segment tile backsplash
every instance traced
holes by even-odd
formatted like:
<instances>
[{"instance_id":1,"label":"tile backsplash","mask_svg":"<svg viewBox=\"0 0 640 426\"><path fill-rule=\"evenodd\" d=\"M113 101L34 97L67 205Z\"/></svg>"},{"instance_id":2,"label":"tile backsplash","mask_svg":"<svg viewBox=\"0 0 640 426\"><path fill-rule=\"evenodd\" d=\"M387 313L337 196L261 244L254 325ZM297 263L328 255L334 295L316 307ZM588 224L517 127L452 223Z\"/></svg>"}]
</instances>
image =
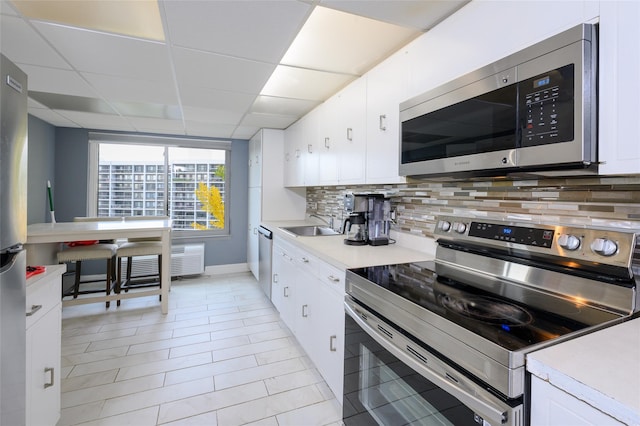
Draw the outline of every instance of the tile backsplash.
<instances>
[{"instance_id":1,"label":"tile backsplash","mask_svg":"<svg viewBox=\"0 0 640 426\"><path fill-rule=\"evenodd\" d=\"M427 236L432 236L436 216L442 214L499 219L514 219L529 222L539 222L629 228L640 230L640 175L636 176L563 178L552 178L524 180L505 180L495 179L447 182L436 182L413 180L404 184L349 186L320 186L307 188L307 212L331 216L340 221L344 216L343 203L344 194L363 192L384 193L391 199L392 207L396 212L396 223L391 227L394 231Z\"/></svg>"}]
</instances>

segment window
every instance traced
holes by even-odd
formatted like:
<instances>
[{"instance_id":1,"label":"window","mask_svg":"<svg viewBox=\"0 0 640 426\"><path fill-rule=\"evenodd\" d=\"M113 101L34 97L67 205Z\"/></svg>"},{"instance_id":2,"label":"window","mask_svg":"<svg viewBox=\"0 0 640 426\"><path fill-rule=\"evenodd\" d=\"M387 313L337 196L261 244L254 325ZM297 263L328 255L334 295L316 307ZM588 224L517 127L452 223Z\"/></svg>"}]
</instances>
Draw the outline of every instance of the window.
<instances>
[{"instance_id":1,"label":"window","mask_svg":"<svg viewBox=\"0 0 640 426\"><path fill-rule=\"evenodd\" d=\"M168 216L173 219L173 228L184 236L197 232L204 232L212 234L228 234L227 218L228 178L226 171L230 153L230 142L222 141L155 137L134 135L90 133L89 197L88 214L105 217L114 216Z\"/></svg>"}]
</instances>

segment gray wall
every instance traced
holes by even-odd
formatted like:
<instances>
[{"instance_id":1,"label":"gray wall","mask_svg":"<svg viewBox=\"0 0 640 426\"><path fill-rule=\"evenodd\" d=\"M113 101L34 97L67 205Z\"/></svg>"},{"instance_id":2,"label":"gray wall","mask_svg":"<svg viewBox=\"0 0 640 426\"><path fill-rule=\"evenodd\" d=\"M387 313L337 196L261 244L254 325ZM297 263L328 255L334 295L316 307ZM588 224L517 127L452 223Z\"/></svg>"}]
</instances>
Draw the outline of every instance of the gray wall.
<instances>
[{"instance_id":1,"label":"gray wall","mask_svg":"<svg viewBox=\"0 0 640 426\"><path fill-rule=\"evenodd\" d=\"M27 199L27 224L50 222L49 208L46 188L48 179L55 186L55 178L54 174L55 166L54 158L55 154L55 127L33 116L28 116L28 176Z\"/></svg>"},{"instance_id":2,"label":"gray wall","mask_svg":"<svg viewBox=\"0 0 640 426\"><path fill-rule=\"evenodd\" d=\"M193 241L205 242L205 266L245 263L247 250L248 196L248 140L232 140L231 163L227 168L230 180L229 220L230 236L173 240L177 244ZM55 179L54 196L57 221L71 221L76 216L86 216L88 144L88 130L71 128L55 128Z\"/></svg>"}]
</instances>

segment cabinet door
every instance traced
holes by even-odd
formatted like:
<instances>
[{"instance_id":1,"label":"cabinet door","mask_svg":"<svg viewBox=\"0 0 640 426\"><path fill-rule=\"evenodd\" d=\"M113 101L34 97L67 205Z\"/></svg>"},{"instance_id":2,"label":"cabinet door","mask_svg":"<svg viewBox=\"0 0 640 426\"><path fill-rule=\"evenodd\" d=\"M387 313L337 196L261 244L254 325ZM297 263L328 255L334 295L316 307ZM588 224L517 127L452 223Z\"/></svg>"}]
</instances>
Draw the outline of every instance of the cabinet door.
<instances>
[{"instance_id":1,"label":"cabinet door","mask_svg":"<svg viewBox=\"0 0 640 426\"><path fill-rule=\"evenodd\" d=\"M407 87L407 54L401 50L366 74L367 82L367 111L366 124L367 128L366 161L366 183L397 183L407 181L404 177L399 176L399 153L400 147L399 106L402 101L406 100Z\"/></svg>"},{"instance_id":2,"label":"cabinet door","mask_svg":"<svg viewBox=\"0 0 640 426\"><path fill-rule=\"evenodd\" d=\"M260 224L261 202L261 195L262 191L260 187L250 187L249 190L248 203L249 201L248 212L249 219L247 239L248 239L247 252L247 261L251 272L257 279L259 278L258 267L258 260L259 241L258 228Z\"/></svg>"},{"instance_id":3,"label":"cabinet door","mask_svg":"<svg viewBox=\"0 0 640 426\"><path fill-rule=\"evenodd\" d=\"M301 155L299 147L303 136L304 126L304 119L307 117L303 117L300 121L296 122L285 131L284 152L284 185L287 187L297 187L304 186L304 170L302 166Z\"/></svg>"},{"instance_id":4,"label":"cabinet door","mask_svg":"<svg viewBox=\"0 0 640 426\"><path fill-rule=\"evenodd\" d=\"M318 137L319 141L318 160L319 164L318 175L318 184L325 185L332 185L338 183L338 163L340 138L342 134L340 127L339 112L339 99L336 95L325 102L319 110L318 123Z\"/></svg>"},{"instance_id":5,"label":"cabinet door","mask_svg":"<svg viewBox=\"0 0 640 426\"><path fill-rule=\"evenodd\" d=\"M599 59L599 149L600 171L604 174L640 174L640 128L637 123L637 119L640 114L640 86L637 81L640 74L640 62L637 57L640 52L640 2L600 2L600 21L599 34L600 40Z\"/></svg>"},{"instance_id":6,"label":"cabinet door","mask_svg":"<svg viewBox=\"0 0 640 426\"><path fill-rule=\"evenodd\" d=\"M261 186L262 166L261 162L262 156L262 131L260 131L249 140L249 158L248 162L249 174L249 187L256 187Z\"/></svg>"},{"instance_id":7,"label":"cabinet door","mask_svg":"<svg viewBox=\"0 0 640 426\"><path fill-rule=\"evenodd\" d=\"M314 361L318 369L340 403L342 403L343 387L344 336L344 319L343 297L323 284L318 283L314 294L313 311L321 312L322 317L316 320L314 331L316 342L314 351L316 355Z\"/></svg>"},{"instance_id":8,"label":"cabinet door","mask_svg":"<svg viewBox=\"0 0 640 426\"><path fill-rule=\"evenodd\" d=\"M293 333L295 333L294 314L295 303L294 298L296 294L295 283L295 266L289 252L284 248L278 245L274 245L273 249L272 270L272 302L280 314L282 320Z\"/></svg>"},{"instance_id":9,"label":"cabinet door","mask_svg":"<svg viewBox=\"0 0 640 426\"><path fill-rule=\"evenodd\" d=\"M338 94L339 102L336 118L337 122L338 170L338 179L340 184L361 184L365 182L366 144L366 78L360 78L352 83Z\"/></svg>"},{"instance_id":10,"label":"cabinet door","mask_svg":"<svg viewBox=\"0 0 640 426\"><path fill-rule=\"evenodd\" d=\"M60 416L60 361L61 353L60 349L61 335L61 304L59 303L26 331L27 343L27 374L26 378L27 396L26 424L38 426L55 425Z\"/></svg>"},{"instance_id":11,"label":"cabinet door","mask_svg":"<svg viewBox=\"0 0 640 426\"><path fill-rule=\"evenodd\" d=\"M532 376L531 385L532 389L531 398L531 425L554 425L593 426L597 425L601 426L610 425L615 426L624 425L622 423L573 396L563 391L549 383L535 376Z\"/></svg>"}]
</instances>

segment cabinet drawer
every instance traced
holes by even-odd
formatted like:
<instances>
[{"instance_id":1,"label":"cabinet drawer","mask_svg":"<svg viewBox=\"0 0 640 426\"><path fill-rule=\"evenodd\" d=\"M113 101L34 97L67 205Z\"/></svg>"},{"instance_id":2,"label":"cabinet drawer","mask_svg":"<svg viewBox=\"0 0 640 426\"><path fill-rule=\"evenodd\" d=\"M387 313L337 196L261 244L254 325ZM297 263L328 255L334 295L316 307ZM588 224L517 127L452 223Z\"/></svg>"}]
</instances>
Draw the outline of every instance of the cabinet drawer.
<instances>
[{"instance_id":1,"label":"cabinet drawer","mask_svg":"<svg viewBox=\"0 0 640 426\"><path fill-rule=\"evenodd\" d=\"M26 325L27 329L45 315L49 311L57 305L61 303L61 275L55 274L50 277L45 277L31 284L27 283L26 292Z\"/></svg>"},{"instance_id":2,"label":"cabinet drawer","mask_svg":"<svg viewBox=\"0 0 640 426\"><path fill-rule=\"evenodd\" d=\"M329 288L336 292L341 296L344 296L345 290L345 271L335 267L329 263L323 262L319 262L317 269L317 278L324 284Z\"/></svg>"}]
</instances>

